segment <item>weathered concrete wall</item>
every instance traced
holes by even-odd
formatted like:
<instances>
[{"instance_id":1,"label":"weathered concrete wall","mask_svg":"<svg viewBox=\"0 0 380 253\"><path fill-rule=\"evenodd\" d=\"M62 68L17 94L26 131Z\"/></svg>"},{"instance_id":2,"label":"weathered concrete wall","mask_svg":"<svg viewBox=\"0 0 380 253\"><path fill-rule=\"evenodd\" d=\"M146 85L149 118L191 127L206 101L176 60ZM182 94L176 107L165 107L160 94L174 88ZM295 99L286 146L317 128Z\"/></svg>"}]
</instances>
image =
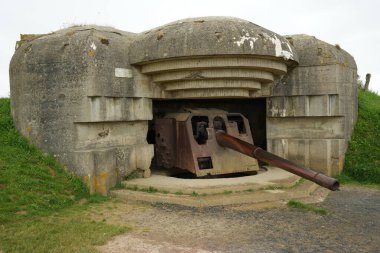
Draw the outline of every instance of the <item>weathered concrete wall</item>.
<instances>
[{"instance_id":1,"label":"weathered concrete wall","mask_svg":"<svg viewBox=\"0 0 380 253\"><path fill-rule=\"evenodd\" d=\"M267 126L268 150L329 174L336 174L341 168L345 150L356 116L356 66L352 57L342 50L309 36L293 36L288 39L245 20L223 17L208 17L182 20L139 34L128 33L111 28L88 26L65 29L51 34L36 36L23 36L11 61L10 70L12 113L18 130L46 152L54 153L63 165L84 179L88 184L92 192L100 192L104 194L122 178L135 170L140 170L142 175L149 176L153 147L146 142L148 123L152 118L152 99L166 100L171 99L250 98L267 97Z\"/></svg>"},{"instance_id":2,"label":"weathered concrete wall","mask_svg":"<svg viewBox=\"0 0 380 253\"><path fill-rule=\"evenodd\" d=\"M296 35L288 37L299 55L299 66L291 71L289 75L275 83L272 96L268 100L268 111L267 127L268 149L282 156L330 175L336 175L343 169L345 152L357 115L357 68L353 57L338 46L334 46L307 35Z\"/></svg>"},{"instance_id":3,"label":"weathered concrete wall","mask_svg":"<svg viewBox=\"0 0 380 253\"><path fill-rule=\"evenodd\" d=\"M88 184L92 192L100 192L104 194L123 176L139 168L148 176L150 163L153 153L153 147L145 142L148 120L152 119L151 100L145 98L146 94L143 86L135 83L132 77L134 71L129 62L129 43L136 35L105 27L86 27L70 28L46 35L40 36L29 41L20 41L10 64L11 97L12 111L16 126L20 132L45 151L53 153L63 165L84 179Z\"/></svg>"},{"instance_id":4,"label":"weathered concrete wall","mask_svg":"<svg viewBox=\"0 0 380 253\"><path fill-rule=\"evenodd\" d=\"M289 67L293 67L297 64L298 56L292 45L282 36L250 22L236 18L224 17L203 17L180 20L140 34L136 38L131 44L131 52L130 57L131 63L141 68L141 73L147 76L154 93L153 98L171 99L246 97L270 96L270 88L274 79L287 73Z\"/></svg>"},{"instance_id":5,"label":"weathered concrete wall","mask_svg":"<svg viewBox=\"0 0 380 253\"><path fill-rule=\"evenodd\" d=\"M198 18L192 18L176 21L154 29L138 34L136 38L131 45L131 63L147 62L182 57L206 56L247 55L252 55L284 59L297 61L297 54L289 42L282 36L246 20L230 17L202 17Z\"/></svg>"}]
</instances>

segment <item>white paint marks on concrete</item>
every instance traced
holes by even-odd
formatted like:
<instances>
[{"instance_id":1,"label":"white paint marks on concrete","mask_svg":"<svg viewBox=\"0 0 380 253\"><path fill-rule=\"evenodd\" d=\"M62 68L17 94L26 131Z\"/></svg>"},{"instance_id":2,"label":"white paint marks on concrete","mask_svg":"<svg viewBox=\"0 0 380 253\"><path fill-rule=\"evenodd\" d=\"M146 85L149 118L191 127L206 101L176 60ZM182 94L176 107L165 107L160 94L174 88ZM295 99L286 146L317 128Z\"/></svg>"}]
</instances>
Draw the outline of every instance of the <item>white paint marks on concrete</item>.
<instances>
[{"instance_id":1,"label":"white paint marks on concrete","mask_svg":"<svg viewBox=\"0 0 380 253\"><path fill-rule=\"evenodd\" d=\"M275 106L274 106L270 108L271 116L274 117L278 115L279 111L279 109Z\"/></svg>"},{"instance_id":2,"label":"white paint marks on concrete","mask_svg":"<svg viewBox=\"0 0 380 253\"><path fill-rule=\"evenodd\" d=\"M115 77L128 78L132 78L133 76L132 71L131 69L123 68L115 68Z\"/></svg>"},{"instance_id":3,"label":"white paint marks on concrete","mask_svg":"<svg viewBox=\"0 0 380 253\"><path fill-rule=\"evenodd\" d=\"M293 52L291 47L289 43L286 42L286 44L289 50L292 54L293 56Z\"/></svg>"},{"instance_id":4,"label":"white paint marks on concrete","mask_svg":"<svg viewBox=\"0 0 380 253\"><path fill-rule=\"evenodd\" d=\"M265 33L263 33L264 38L271 41L275 46L275 53L277 57L281 57L285 59L285 60L294 59L294 57L293 52L289 43L280 40L275 34L271 35L269 35ZM283 44L286 44L287 50L282 47Z\"/></svg>"},{"instance_id":5,"label":"white paint marks on concrete","mask_svg":"<svg viewBox=\"0 0 380 253\"><path fill-rule=\"evenodd\" d=\"M292 59L294 59L292 50L291 49L290 45L286 42L284 42L289 50L284 50L282 47L283 42L274 34L271 36L266 35L268 34L263 35L272 42L275 46L275 53L277 57L282 57L287 60Z\"/></svg>"},{"instance_id":6,"label":"white paint marks on concrete","mask_svg":"<svg viewBox=\"0 0 380 253\"><path fill-rule=\"evenodd\" d=\"M246 41L248 42L251 49L254 49L254 44L257 39L259 39L254 36L251 36L247 31L243 29L242 31L244 35L238 40L234 41L234 44L238 45L240 48ZM234 36L233 39L236 39Z\"/></svg>"},{"instance_id":7,"label":"white paint marks on concrete","mask_svg":"<svg viewBox=\"0 0 380 253\"><path fill-rule=\"evenodd\" d=\"M89 46L95 51L97 48L94 42L91 42L93 43Z\"/></svg>"}]
</instances>

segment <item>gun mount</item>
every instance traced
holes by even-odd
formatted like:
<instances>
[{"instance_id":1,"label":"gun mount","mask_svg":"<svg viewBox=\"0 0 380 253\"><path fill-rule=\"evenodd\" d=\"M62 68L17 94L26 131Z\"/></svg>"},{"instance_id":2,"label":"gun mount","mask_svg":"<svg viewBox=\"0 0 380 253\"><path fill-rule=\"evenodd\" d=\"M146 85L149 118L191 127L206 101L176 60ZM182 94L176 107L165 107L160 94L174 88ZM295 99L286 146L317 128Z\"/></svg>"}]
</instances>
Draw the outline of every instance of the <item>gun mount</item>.
<instances>
[{"instance_id":1,"label":"gun mount","mask_svg":"<svg viewBox=\"0 0 380 253\"><path fill-rule=\"evenodd\" d=\"M215 175L239 172L259 171L258 160L280 168L314 182L324 187L334 191L339 189L339 182L335 179L307 168L301 167L290 161L273 154L253 145L252 137L248 121L242 114L236 113L229 113L225 111L212 109L194 109L179 113L168 114L163 118L155 119L155 149L157 165L167 168L172 168L176 167L190 171L198 176Z\"/></svg>"}]
</instances>

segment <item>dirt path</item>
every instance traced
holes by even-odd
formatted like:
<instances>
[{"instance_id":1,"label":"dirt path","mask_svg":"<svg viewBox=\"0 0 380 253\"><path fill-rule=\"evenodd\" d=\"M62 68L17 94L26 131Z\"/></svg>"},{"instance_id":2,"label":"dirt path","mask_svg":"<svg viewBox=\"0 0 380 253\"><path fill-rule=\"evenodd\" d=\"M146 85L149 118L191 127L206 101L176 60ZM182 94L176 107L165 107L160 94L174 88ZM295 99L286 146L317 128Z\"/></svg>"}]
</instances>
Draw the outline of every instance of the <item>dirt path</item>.
<instances>
[{"instance_id":1,"label":"dirt path","mask_svg":"<svg viewBox=\"0 0 380 253\"><path fill-rule=\"evenodd\" d=\"M380 252L380 191L366 188L348 187L343 187L341 192L332 192L324 202L317 205L328 210L328 215L321 215L311 212L306 212L298 209L278 208L252 210L238 207L219 208L189 208L180 206L159 204L154 206L133 204L114 203L92 215L97 219L106 219L107 222L132 225L132 232L116 237L105 245L99 248L104 252L195 252L199 253L214 252L355 252Z\"/></svg>"}]
</instances>

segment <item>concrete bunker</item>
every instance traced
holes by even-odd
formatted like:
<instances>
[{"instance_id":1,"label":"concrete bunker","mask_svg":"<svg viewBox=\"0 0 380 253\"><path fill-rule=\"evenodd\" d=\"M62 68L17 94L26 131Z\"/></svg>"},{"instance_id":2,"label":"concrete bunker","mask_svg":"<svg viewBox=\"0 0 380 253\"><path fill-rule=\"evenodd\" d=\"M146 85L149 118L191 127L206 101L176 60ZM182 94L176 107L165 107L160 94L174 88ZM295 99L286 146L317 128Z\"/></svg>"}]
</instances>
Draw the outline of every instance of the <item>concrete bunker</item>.
<instances>
[{"instance_id":1,"label":"concrete bunker","mask_svg":"<svg viewBox=\"0 0 380 253\"><path fill-rule=\"evenodd\" d=\"M269 151L303 165L330 175L337 175L343 168L344 156L357 113L356 78L356 65L354 59L342 49L307 35L282 36L245 20L226 17L205 17L177 21L139 34L129 33L111 28L94 26L78 26L43 35L30 35L21 37L10 65L10 77L12 112L16 128L32 142L47 152L53 153L64 166L87 182L92 192L107 193L108 189L138 169L144 177L149 177L155 147L146 140L150 122L158 115L178 106L217 107L224 110L246 114L255 140L259 145Z\"/></svg>"}]
</instances>

